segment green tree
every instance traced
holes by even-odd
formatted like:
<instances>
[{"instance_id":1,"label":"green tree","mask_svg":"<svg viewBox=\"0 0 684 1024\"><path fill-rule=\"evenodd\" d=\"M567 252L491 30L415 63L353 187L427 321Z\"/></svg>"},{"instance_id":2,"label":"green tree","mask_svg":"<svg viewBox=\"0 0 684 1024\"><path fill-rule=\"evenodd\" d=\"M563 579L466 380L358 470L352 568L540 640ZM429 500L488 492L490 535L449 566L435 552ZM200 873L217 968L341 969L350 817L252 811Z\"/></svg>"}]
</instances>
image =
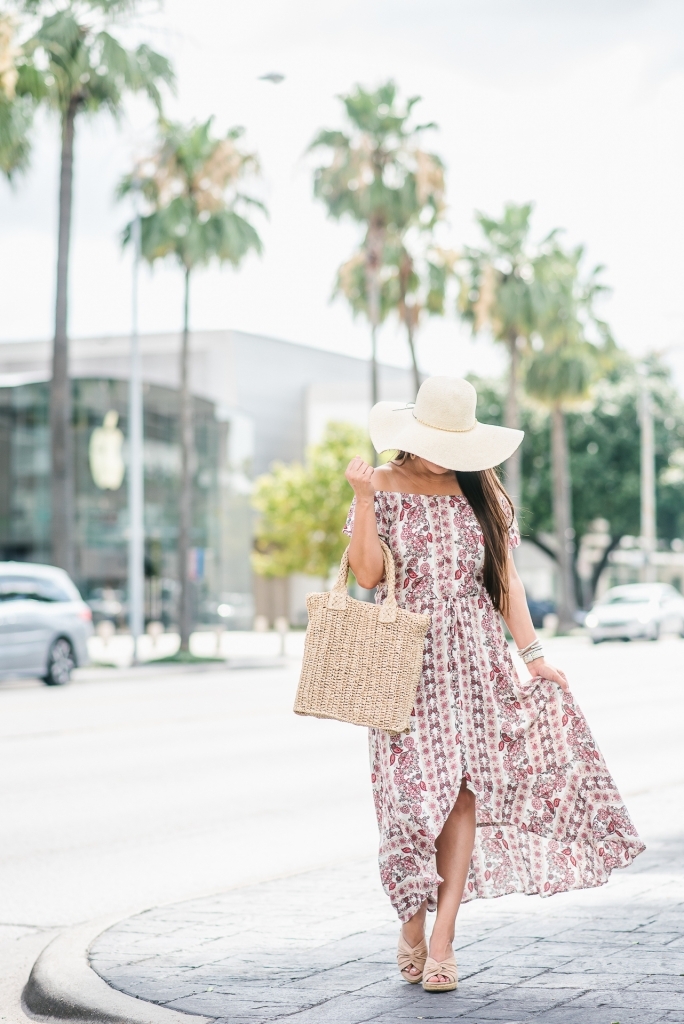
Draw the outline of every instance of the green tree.
<instances>
[{"instance_id":1,"label":"green tree","mask_svg":"<svg viewBox=\"0 0 684 1024\"><path fill-rule=\"evenodd\" d=\"M416 395L422 381L417 354L416 334L426 315L444 315L447 284L457 257L452 251L429 246L417 256L405 237L389 234L385 245L379 279L379 298L378 325L383 323L390 314L395 314L406 332ZM339 270L334 294L342 294L349 303L354 316L361 314L368 317L368 308L366 282L366 253L361 247Z\"/></svg>"},{"instance_id":2,"label":"green tree","mask_svg":"<svg viewBox=\"0 0 684 1024\"><path fill-rule=\"evenodd\" d=\"M540 350L533 350L526 367L525 386L527 393L549 409L551 424L551 465L554 525L559 572L558 613L560 630L566 631L574 626L577 608L574 557L575 549L572 504L572 485L566 423L568 410L589 398L591 387L607 364L612 343L606 324L596 316L594 305L596 298L607 289L598 282L602 267L595 268L585 281L581 277L580 265L583 255L582 246L566 253L556 242L552 251L543 261L537 261L536 278L542 283L538 327L543 344Z\"/></svg>"},{"instance_id":3,"label":"green tree","mask_svg":"<svg viewBox=\"0 0 684 1024\"><path fill-rule=\"evenodd\" d=\"M402 235L410 225L418 224L427 229L442 215L444 208L444 171L440 158L420 148L421 135L435 124L413 125L412 112L420 97L411 97L403 106L399 105L396 85L390 81L371 92L357 85L351 93L341 97L347 117L347 130L322 130L311 144L310 151L326 150L330 155L328 162L315 170L314 195L325 203L330 216L338 220L351 219L364 227L363 249L365 286L365 312L371 328L371 393L373 405L378 399L377 352L377 329L381 321L383 262L388 235L393 232Z\"/></svg>"},{"instance_id":4,"label":"green tree","mask_svg":"<svg viewBox=\"0 0 684 1024\"><path fill-rule=\"evenodd\" d=\"M332 297L343 296L349 304L354 318L359 315L369 318L367 284L367 255L363 246L339 267ZM394 289L392 279L392 269L384 255L377 279L378 294L375 315L378 327L382 324L393 310L395 303Z\"/></svg>"},{"instance_id":5,"label":"green tree","mask_svg":"<svg viewBox=\"0 0 684 1024\"><path fill-rule=\"evenodd\" d=\"M32 103L29 98L16 96L16 88L18 76L17 61L21 52L14 42L15 24L10 15L0 15L0 170L11 183L16 174L25 170L28 164L30 146L28 134L32 115Z\"/></svg>"},{"instance_id":6,"label":"green tree","mask_svg":"<svg viewBox=\"0 0 684 1024\"><path fill-rule=\"evenodd\" d=\"M404 326L411 359L415 394L419 390L422 380L418 362L416 336L425 316L444 316L447 285L449 278L453 276L457 255L452 250L445 250L430 244L421 252L421 243L425 239L422 231L413 246L406 236L389 243L387 262L393 272L389 280L390 299L400 322Z\"/></svg>"},{"instance_id":7,"label":"green tree","mask_svg":"<svg viewBox=\"0 0 684 1024\"><path fill-rule=\"evenodd\" d=\"M73 486L71 464L71 399L68 372L68 286L73 184L73 165L76 122L80 114L95 114L104 110L118 118L128 93L145 92L159 112L161 108L160 86L174 84L170 62L145 44L129 51L114 34L117 17L134 9L134 0L57 0L56 4L37 0L23 0L22 10L39 21L36 30L23 42L16 63L16 95L22 104L14 117L19 166L26 166L27 154L21 155L20 129L26 118L26 102L45 108L57 115L60 123L61 143L56 301L50 401L52 561L73 572Z\"/></svg>"},{"instance_id":8,"label":"green tree","mask_svg":"<svg viewBox=\"0 0 684 1024\"><path fill-rule=\"evenodd\" d=\"M554 237L555 231L539 246L533 246L530 240L531 203L520 205L508 204L500 221L478 212L476 218L486 241L482 248L464 247L459 273L460 282L459 311L474 333L489 331L494 340L505 345L509 356L508 384L505 411L505 425L514 428L520 427L519 394L521 360L538 325L538 315L542 299L537 275L538 267ZM507 486L517 506L521 496L521 452L519 448L507 461L505 469Z\"/></svg>"},{"instance_id":9,"label":"green tree","mask_svg":"<svg viewBox=\"0 0 684 1024\"><path fill-rule=\"evenodd\" d=\"M257 231L247 218L251 209L265 210L262 204L239 189L243 179L258 172L258 162L254 154L244 152L237 143L244 129L234 127L223 138L212 135L210 118L205 123L187 125L163 122L158 146L146 161L122 182L119 191L121 197L139 188L149 209L141 219L141 255L151 264L171 256L180 265L184 278L183 323L180 362L181 446L181 476L178 557L179 561L181 650L188 650L192 619L192 607L188 565L192 530L192 485L194 436L189 378L190 288L193 271L215 260L237 268L251 250L261 254L262 244ZM124 232L124 245L132 240L133 223Z\"/></svg>"},{"instance_id":10,"label":"green tree","mask_svg":"<svg viewBox=\"0 0 684 1024\"><path fill-rule=\"evenodd\" d=\"M569 410L565 415L569 453L574 526L578 543L597 518L609 520L612 550L626 536L640 535L640 432L637 412L638 376L632 359L617 349L609 367L592 387L591 402ZM649 364L649 379L653 396L656 449L658 537L665 543L684 538L684 402L673 383L671 371L655 357ZM546 540L554 531L552 472L551 424L548 409L522 395L521 422L526 438L523 460L523 494L519 516L523 535L556 557ZM478 391L478 418L485 422L503 424L506 392L505 381L471 378ZM597 572L584 598L590 603L598 576Z\"/></svg>"},{"instance_id":11,"label":"green tree","mask_svg":"<svg viewBox=\"0 0 684 1024\"><path fill-rule=\"evenodd\" d=\"M592 520L598 517L608 518L614 544L624 536L640 536L640 429L638 415L639 376L636 364L625 352L619 352L612 366L593 388L592 408L570 412L567 416L575 510L575 523L579 535L586 531ZM656 355L646 362L653 404L655 436L657 531L659 539L665 543L684 538L684 403L673 381L671 371Z\"/></svg>"},{"instance_id":12,"label":"green tree","mask_svg":"<svg viewBox=\"0 0 684 1024\"><path fill-rule=\"evenodd\" d=\"M304 465L297 462L291 464L275 463L270 473L257 479L253 494L253 505L260 514L256 524L253 568L258 575L276 577L299 573L327 577L330 571L339 561L348 541L341 533L353 494L343 474L348 463L356 453L369 458L369 442L363 431L346 423L330 423L321 443L310 448Z\"/></svg>"}]
</instances>

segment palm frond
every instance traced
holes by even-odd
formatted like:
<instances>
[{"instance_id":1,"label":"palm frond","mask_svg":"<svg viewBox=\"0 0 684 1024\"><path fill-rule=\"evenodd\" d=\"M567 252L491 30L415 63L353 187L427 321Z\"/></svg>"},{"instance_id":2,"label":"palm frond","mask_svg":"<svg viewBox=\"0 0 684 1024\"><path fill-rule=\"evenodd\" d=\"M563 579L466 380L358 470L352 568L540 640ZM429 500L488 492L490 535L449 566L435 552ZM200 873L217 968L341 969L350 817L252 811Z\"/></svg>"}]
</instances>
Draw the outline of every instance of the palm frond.
<instances>
[{"instance_id":1,"label":"palm frond","mask_svg":"<svg viewBox=\"0 0 684 1024\"><path fill-rule=\"evenodd\" d=\"M257 209L268 218L269 214L266 206L262 201L257 199L254 197L244 193L236 192L235 195L235 199L236 203L240 203Z\"/></svg>"},{"instance_id":2,"label":"palm frond","mask_svg":"<svg viewBox=\"0 0 684 1024\"><path fill-rule=\"evenodd\" d=\"M0 170L11 183L17 175L27 169L31 147L29 132L32 123L34 107L29 97L20 96L10 101L0 95Z\"/></svg>"},{"instance_id":3,"label":"palm frond","mask_svg":"<svg viewBox=\"0 0 684 1024\"><path fill-rule=\"evenodd\" d=\"M334 149L342 149L351 147L351 141L347 135L341 131L329 130L322 130L314 138L308 147L307 151L310 152L315 149L321 147L328 147Z\"/></svg>"},{"instance_id":4,"label":"palm frond","mask_svg":"<svg viewBox=\"0 0 684 1024\"><path fill-rule=\"evenodd\" d=\"M44 101L47 97L50 91L45 79L45 73L37 68L32 63L22 62L18 65L18 76L16 86L16 95L30 98L37 103Z\"/></svg>"},{"instance_id":5,"label":"palm frond","mask_svg":"<svg viewBox=\"0 0 684 1024\"><path fill-rule=\"evenodd\" d=\"M151 263L167 256L174 256L187 270L216 260L238 266L249 252L261 253L262 243L257 231L244 214L247 209L257 209L266 215L265 205L258 199L235 187L238 180L258 170L257 157L238 148L235 141L243 134L242 128L232 129L221 139L211 135L212 118L204 122L185 124L161 120L159 143L150 158L119 182L118 195L122 197L139 187L149 212L141 219L143 257ZM130 224L123 236L124 245L131 240Z\"/></svg>"}]
</instances>

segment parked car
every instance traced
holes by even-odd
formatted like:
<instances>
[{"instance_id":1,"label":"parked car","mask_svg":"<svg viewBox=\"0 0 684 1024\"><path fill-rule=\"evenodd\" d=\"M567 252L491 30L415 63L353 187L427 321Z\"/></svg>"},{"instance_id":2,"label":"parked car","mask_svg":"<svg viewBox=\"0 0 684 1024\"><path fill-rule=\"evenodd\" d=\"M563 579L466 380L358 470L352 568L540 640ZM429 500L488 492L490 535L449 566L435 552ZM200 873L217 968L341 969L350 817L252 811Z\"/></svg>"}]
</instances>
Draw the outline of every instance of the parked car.
<instances>
[{"instance_id":1,"label":"parked car","mask_svg":"<svg viewBox=\"0 0 684 1024\"><path fill-rule=\"evenodd\" d=\"M629 584L612 588L593 606L584 623L594 644L612 638L626 640L641 638L657 640L662 632L677 632L684 637L684 598L674 587L664 584Z\"/></svg>"},{"instance_id":2,"label":"parked car","mask_svg":"<svg viewBox=\"0 0 684 1024\"><path fill-rule=\"evenodd\" d=\"M93 630L91 610L81 597L75 585L63 570L47 565L17 562L0 562L0 677L15 676L38 676L48 685L62 685L68 682L74 667L88 663L87 641Z\"/></svg>"}]
</instances>

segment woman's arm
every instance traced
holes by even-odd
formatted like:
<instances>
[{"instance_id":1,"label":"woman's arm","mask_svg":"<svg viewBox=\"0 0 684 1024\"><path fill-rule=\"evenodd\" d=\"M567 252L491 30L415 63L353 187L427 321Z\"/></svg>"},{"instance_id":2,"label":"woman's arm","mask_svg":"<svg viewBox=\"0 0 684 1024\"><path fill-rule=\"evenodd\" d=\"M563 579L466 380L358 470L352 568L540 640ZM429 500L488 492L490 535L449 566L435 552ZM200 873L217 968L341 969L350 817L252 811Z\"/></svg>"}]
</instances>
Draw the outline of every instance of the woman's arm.
<instances>
[{"instance_id":1,"label":"woman's arm","mask_svg":"<svg viewBox=\"0 0 684 1024\"><path fill-rule=\"evenodd\" d=\"M517 647L520 651L533 642L536 637L535 631L527 604L524 586L518 574L511 554L509 558L509 600L507 613L503 617ZM565 674L547 663L544 658L540 657L526 664L532 677L541 677L557 683L565 691L569 691L569 686Z\"/></svg>"},{"instance_id":2,"label":"woman's arm","mask_svg":"<svg viewBox=\"0 0 684 1024\"><path fill-rule=\"evenodd\" d=\"M384 574L384 564L382 550L377 530L374 501L375 491L373 480L374 469L359 457L355 457L348 465L345 475L355 493L356 501L353 530L349 550L349 563L359 585L365 589L372 589L380 583Z\"/></svg>"}]
</instances>

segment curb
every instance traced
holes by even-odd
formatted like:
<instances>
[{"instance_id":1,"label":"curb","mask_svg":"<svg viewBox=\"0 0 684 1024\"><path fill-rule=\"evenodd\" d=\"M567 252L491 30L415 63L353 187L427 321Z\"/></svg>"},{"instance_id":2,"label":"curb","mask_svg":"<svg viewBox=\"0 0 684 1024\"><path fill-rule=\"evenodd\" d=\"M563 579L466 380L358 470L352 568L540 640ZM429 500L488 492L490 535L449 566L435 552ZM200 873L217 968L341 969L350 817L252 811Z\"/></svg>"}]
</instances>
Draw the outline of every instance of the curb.
<instances>
[{"instance_id":1,"label":"curb","mask_svg":"<svg viewBox=\"0 0 684 1024\"><path fill-rule=\"evenodd\" d=\"M281 668L297 662L301 659L288 656L282 657L249 656L239 657L235 656L220 661L191 664L160 663L152 661L136 666L92 665L76 670L71 678L74 683L84 683L108 681L148 680L171 674L176 675L206 673L230 670Z\"/></svg>"},{"instance_id":2,"label":"curb","mask_svg":"<svg viewBox=\"0 0 684 1024\"><path fill-rule=\"evenodd\" d=\"M119 916L115 918L101 919L71 928L51 941L36 960L22 994L22 1007L29 1016L39 1020L77 1021L83 1024L189 1024L208 1024L210 1018L197 1015L190 1015L129 996L111 987L93 971L88 962L88 951L91 944L100 933L120 920Z\"/></svg>"}]
</instances>

